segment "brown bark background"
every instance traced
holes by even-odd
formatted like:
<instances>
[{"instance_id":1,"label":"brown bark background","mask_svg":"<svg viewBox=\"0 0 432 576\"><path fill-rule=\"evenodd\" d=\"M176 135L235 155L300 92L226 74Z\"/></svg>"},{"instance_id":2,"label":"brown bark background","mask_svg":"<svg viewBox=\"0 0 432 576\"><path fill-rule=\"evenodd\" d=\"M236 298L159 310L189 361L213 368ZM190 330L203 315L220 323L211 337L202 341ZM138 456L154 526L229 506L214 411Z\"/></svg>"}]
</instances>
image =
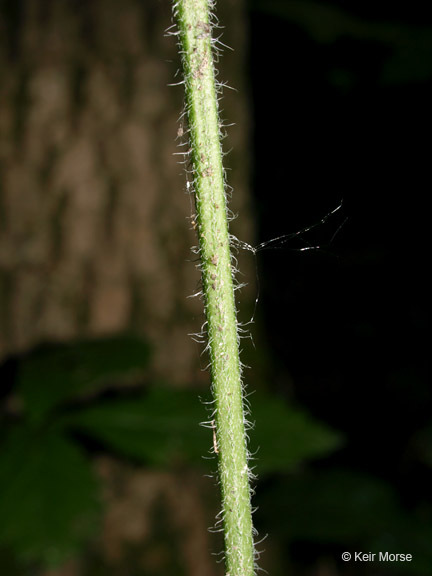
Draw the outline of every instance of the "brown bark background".
<instances>
[{"instance_id":1,"label":"brown bark background","mask_svg":"<svg viewBox=\"0 0 432 576\"><path fill-rule=\"evenodd\" d=\"M183 98L182 87L167 87L178 80L179 61L174 39L163 34L171 24L171 3L154 0L94 0L90 2L35 0L3 1L0 58L0 208L0 357L27 350L41 341L67 341L76 337L95 336L132 329L148 337L154 347L154 367L158 374L182 383L195 379L196 361L194 346L184 335L197 329L196 315L201 314L201 303L185 298L195 290L198 278L193 266L185 262L195 241L188 217L192 214L191 199L185 192L185 177L178 161L176 136ZM244 26L241 1L223 3L221 18L229 24L223 42L236 47L221 59L221 78L239 91L233 96L228 89L221 105L224 117L237 124L230 128L226 149L233 149L228 157L230 185L236 189L231 208L242 213L241 231L235 222L234 230L244 238L247 226L246 190L247 106L244 85Z\"/></svg>"},{"instance_id":2,"label":"brown bark background","mask_svg":"<svg viewBox=\"0 0 432 576\"><path fill-rule=\"evenodd\" d=\"M186 297L195 291L200 280L189 248L196 242L190 218L193 213L192 198L186 193L184 169L178 162L178 119L182 112L183 87L167 87L178 80L179 61L175 40L164 33L172 23L169 0L2 0L0 24L0 361L28 351L42 342L67 342L77 339L132 331L142 336L152 344L150 375L176 386L208 385L209 375L201 371L200 348L187 335L200 329L203 320L202 302ZM217 491L212 485L212 497L205 496L209 484L191 471L177 477L167 472L135 470L105 459L97 464L104 482L106 509L103 531L95 545L94 566L104 565L108 574L173 573L167 558L178 558L177 573L216 575L217 571L209 549L219 549L210 544L207 529L214 521ZM233 149L227 157L228 181L235 191L229 207L242 215L232 226L232 232L247 241L252 237L248 195L248 107L245 74L246 31L242 0L220 2L219 19L226 27L222 42L236 48L220 58L220 77L237 91L225 90L221 105L222 117L236 125L229 128L224 150ZM88 555L49 575L78 576L93 574ZM157 545L153 540L158 520L176 535Z\"/></svg>"}]
</instances>

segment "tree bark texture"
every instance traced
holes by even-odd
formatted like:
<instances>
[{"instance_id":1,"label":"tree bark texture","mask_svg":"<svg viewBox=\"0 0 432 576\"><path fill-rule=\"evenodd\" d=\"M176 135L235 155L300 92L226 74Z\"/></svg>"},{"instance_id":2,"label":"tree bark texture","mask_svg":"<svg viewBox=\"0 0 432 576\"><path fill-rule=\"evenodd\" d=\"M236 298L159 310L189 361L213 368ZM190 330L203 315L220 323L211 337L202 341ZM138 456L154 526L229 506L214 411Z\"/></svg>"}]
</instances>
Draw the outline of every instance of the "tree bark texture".
<instances>
[{"instance_id":1,"label":"tree bark texture","mask_svg":"<svg viewBox=\"0 0 432 576\"><path fill-rule=\"evenodd\" d=\"M179 118L183 111L183 86L168 87L180 80L180 62L174 38L164 35L172 20L170 0L0 0L0 363L13 355L24 353L43 342L60 342L132 331L145 337L152 345L150 376L176 386L209 385L209 374L202 371L201 349L187 334L199 331L203 322L203 304L196 298L186 298L198 289L200 276L189 248L197 242L192 222L193 198L187 193L184 169L179 163ZM199 473L191 479L184 475L125 469L111 461L100 469L105 488L105 520L95 554L96 564L117 575L136 573L166 574L168 556L184 568L178 573L215 575L218 566L207 550L221 551L217 542L210 543L207 529L218 510L198 495L209 488ZM236 48L220 58L220 78L238 91L226 90L221 105L223 117L237 125L229 127L225 150L233 149L227 158L228 182L235 189L230 208L243 216L233 223L232 232L246 240L252 239L247 195L248 177L248 106L245 82L245 24L243 0L220 1L220 22L228 25L222 41ZM87 555L60 569L48 572L43 576L87 576L93 572ZM154 542L159 502L165 507L164 528L175 532L174 540ZM131 548L137 552L133 559L126 557ZM112 486L122 485L120 497Z\"/></svg>"},{"instance_id":2,"label":"tree bark texture","mask_svg":"<svg viewBox=\"0 0 432 576\"><path fill-rule=\"evenodd\" d=\"M167 86L178 81L179 60L174 39L163 34L171 24L171 2L156 0L62 0L3 0L1 4L0 83L0 359L27 350L43 341L65 341L133 330L146 337L153 345L153 372L179 385L199 379L196 345L186 335L198 330L202 319L202 303L186 297L196 290L200 277L193 264L190 248L196 241L188 215L193 215L193 199L186 193L183 169L178 162L178 119L182 111L183 88ZM220 78L238 91L226 90L221 106L223 117L237 125L229 128L226 150L233 148L228 158L228 182L235 190L230 208L243 216L233 224L233 232L247 241L251 235L247 191L248 104L244 70L245 28L243 0L220 2L219 18L228 25L222 41L236 49L220 58Z\"/></svg>"}]
</instances>

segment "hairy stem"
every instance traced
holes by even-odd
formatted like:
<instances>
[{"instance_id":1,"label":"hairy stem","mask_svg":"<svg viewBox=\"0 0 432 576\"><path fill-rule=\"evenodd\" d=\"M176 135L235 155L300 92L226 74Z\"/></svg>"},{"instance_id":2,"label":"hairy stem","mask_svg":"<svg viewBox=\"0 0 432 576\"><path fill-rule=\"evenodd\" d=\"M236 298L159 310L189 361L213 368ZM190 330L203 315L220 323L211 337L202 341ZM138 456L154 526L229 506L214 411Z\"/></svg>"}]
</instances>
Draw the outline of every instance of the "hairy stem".
<instances>
[{"instance_id":1,"label":"hairy stem","mask_svg":"<svg viewBox=\"0 0 432 576\"><path fill-rule=\"evenodd\" d=\"M254 574L254 557L249 478L239 347L227 215L227 210L220 138L217 97L213 59L210 12L212 5L211 0L178 0L175 4L183 61L189 131L190 135L198 234L208 336L208 345L211 363L212 388L215 402L216 445L222 496L222 508L225 545L226 573L230 576L250 576Z\"/></svg>"}]
</instances>

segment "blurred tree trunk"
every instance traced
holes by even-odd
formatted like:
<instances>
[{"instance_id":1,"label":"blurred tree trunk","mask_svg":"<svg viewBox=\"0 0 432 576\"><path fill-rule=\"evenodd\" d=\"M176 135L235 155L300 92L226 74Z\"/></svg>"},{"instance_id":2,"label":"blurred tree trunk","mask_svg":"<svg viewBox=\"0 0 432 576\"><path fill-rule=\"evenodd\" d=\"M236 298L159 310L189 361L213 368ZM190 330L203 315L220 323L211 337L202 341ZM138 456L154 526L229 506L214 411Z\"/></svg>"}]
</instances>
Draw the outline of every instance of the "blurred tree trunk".
<instances>
[{"instance_id":1,"label":"blurred tree trunk","mask_svg":"<svg viewBox=\"0 0 432 576\"><path fill-rule=\"evenodd\" d=\"M199 278L190 249L197 241L189 218L193 213L193 200L186 192L184 169L178 162L178 120L182 112L183 87L167 87L181 79L176 74L180 67L175 40L163 34L171 24L171 1L157 0L0 0L0 360L22 353L43 342L65 342L79 338L134 331L151 341L153 350L151 375L175 385L208 384L208 374L200 372L199 349L187 334L199 331L203 320L202 302L187 297L197 290ZM122 563L122 551L133 546L142 551L151 545L150 508L161 495L170 510L164 521L180 534L180 563L188 575L216 574L206 528L213 522L197 496L203 481L199 473L192 480L165 476L159 481L154 474L123 470L123 498L117 498L110 488L118 484L117 464L99 463L105 480L107 511L100 546L108 561L115 562L109 574L130 574ZM236 48L220 59L220 78L238 91L225 90L221 108L227 121L237 123L228 129L228 183L235 189L230 207L242 217L233 224L233 233L250 242L252 230L248 199L248 108L245 74L246 31L243 0L220 1L219 19L228 26L222 42ZM132 572L149 574L171 573L164 559L175 550L169 542L159 550L136 561ZM54 574L84 576L92 574L86 563L79 561ZM177 490L183 492L176 508L173 504Z\"/></svg>"},{"instance_id":2,"label":"blurred tree trunk","mask_svg":"<svg viewBox=\"0 0 432 576\"><path fill-rule=\"evenodd\" d=\"M196 290L198 279L194 265L186 262L195 239L188 218L193 212L179 161L176 139L183 98L183 87L167 87L178 80L179 63L174 39L163 35L171 23L171 2L156 0L62 0L2 0L0 60L0 357L26 350L42 341L66 341L79 337L134 330L148 337L154 348L155 372L179 383L196 378L196 348L185 335L200 328L201 303L185 298ZM221 78L239 91L234 96L227 89L221 106L226 119L237 124L230 129L226 149L234 148L227 161L235 169L229 173L229 184L235 188L232 210L242 212L241 237L247 237L247 108L244 74L245 32L242 1L221 2L222 20L230 24L222 41L237 48L221 59Z\"/></svg>"}]
</instances>

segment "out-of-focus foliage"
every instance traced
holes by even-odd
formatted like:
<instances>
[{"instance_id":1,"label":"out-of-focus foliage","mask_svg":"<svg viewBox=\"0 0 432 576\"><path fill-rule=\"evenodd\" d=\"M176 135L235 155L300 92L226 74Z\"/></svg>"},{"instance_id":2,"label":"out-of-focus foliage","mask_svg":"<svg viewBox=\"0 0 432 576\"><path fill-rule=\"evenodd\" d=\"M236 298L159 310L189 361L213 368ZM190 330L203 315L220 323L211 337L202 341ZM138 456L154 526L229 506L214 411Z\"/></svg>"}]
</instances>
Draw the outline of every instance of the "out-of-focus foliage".
<instances>
[{"instance_id":1,"label":"out-of-focus foliage","mask_svg":"<svg viewBox=\"0 0 432 576\"><path fill-rule=\"evenodd\" d=\"M0 544L9 549L23 562L39 561L47 565L56 564L75 551L95 531L99 507L97 483L92 470L91 461L70 433L67 427L61 425L63 411L73 410L74 402L77 410L107 386L143 371L149 358L149 347L138 339L131 337L116 337L62 346L44 347L23 358L18 367L14 404L20 408L6 427L6 434L0 448Z\"/></svg>"},{"instance_id":2,"label":"out-of-focus foliage","mask_svg":"<svg viewBox=\"0 0 432 576\"><path fill-rule=\"evenodd\" d=\"M319 458L340 447L343 442L342 436L327 426L315 420L303 410L286 404L280 398L260 395L253 395L251 399L253 420L257 423L251 437L251 449L254 453L254 447L258 447L256 466L259 476L292 470L307 459Z\"/></svg>"},{"instance_id":3,"label":"out-of-focus foliage","mask_svg":"<svg viewBox=\"0 0 432 576\"><path fill-rule=\"evenodd\" d=\"M149 347L137 338L125 337L78 343L39 350L22 359L18 371L15 404L20 407L12 420L6 424L6 435L0 451L0 546L11 550L24 563L35 561L46 565L59 563L86 541L97 525L98 499L97 482L93 475L91 457L85 453L86 444L131 460L141 465L165 467L183 463L205 467L212 451L212 431L198 424L211 418L212 404L208 402L206 411L195 390L181 390L155 385L146 388L138 384L149 358ZM306 460L321 457L340 446L341 437L303 412L269 396L257 394L252 400L254 422L252 451L260 447L255 468L261 476L294 469ZM106 392L114 389L114 385L131 379L135 386L115 387L114 397Z\"/></svg>"},{"instance_id":4,"label":"out-of-focus foliage","mask_svg":"<svg viewBox=\"0 0 432 576\"><path fill-rule=\"evenodd\" d=\"M115 337L98 340L82 341L71 345L53 348L45 347L24 359L20 366L18 380L18 391L23 401L27 417L31 420L39 421L47 417L50 411L66 401L84 395L92 394L121 378L123 380L135 373L139 375L149 358L149 348L141 341L132 337Z\"/></svg>"},{"instance_id":5,"label":"out-of-focus foliage","mask_svg":"<svg viewBox=\"0 0 432 576\"><path fill-rule=\"evenodd\" d=\"M185 458L198 465L211 446L211 434L196 425L203 419L204 411L194 390L176 390L160 387L149 390L144 396L132 400L104 402L67 417L65 423L101 441L121 454L136 458L149 464L166 465L177 459ZM321 457L341 445L340 435L314 420L304 412L288 406L283 401L261 394L253 403L253 415L257 425L252 434L252 453L255 446L259 447L256 463L256 469L260 475L291 470L307 459Z\"/></svg>"},{"instance_id":6,"label":"out-of-focus foliage","mask_svg":"<svg viewBox=\"0 0 432 576\"><path fill-rule=\"evenodd\" d=\"M432 564L432 554L430 544L432 540L431 509L427 512L423 507L421 515L415 511L407 512L398 499L394 488L386 482L363 473L345 469L327 470L295 474L275 480L259 501L260 515L267 522L289 543L299 542L308 543L308 549L312 552L314 545L324 545L340 548L340 553L345 550L357 551L362 550L370 552L411 553L414 561L407 565L400 563L387 563L385 569L393 574L428 575Z\"/></svg>"},{"instance_id":7,"label":"out-of-focus foliage","mask_svg":"<svg viewBox=\"0 0 432 576\"><path fill-rule=\"evenodd\" d=\"M63 420L63 424L101 441L105 446L119 454L129 457L149 465L165 466L178 460L187 459L197 463L206 452L209 436L197 426L203 415L196 393L190 391L162 388L153 388L143 395L129 400L111 400L99 403L69 415Z\"/></svg>"},{"instance_id":8,"label":"out-of-focus foliage","mask_svg":"<svg viewBox=\"0 0 432 576\"><path fill-rule=\"evenodd\" d=\"M272 514L272 520L280 525L280 529L290 539L323 541L349 544L387 529L394 525L399 513L397 500L391 487L373 477L368 477L346 470L333 470L296 475L280 480L280 484L276 483L274 492L281 498L277 507L273 501L265 509L265 513Z\"/></svg>"},{"instance_id":9,"label":"out-of-focus foliage","mask_svg":"<svg viewBox=\"0 0 432 576\"><path fill-rule=\"evenodd\" d=\"M98 508L97 486L89 463L78 446L68 438L51 430L34 430L23 425L11 431L1 446L0 471L0 542L13 550L23 562L39 560L48 565L55 564L64 559L66 555L75 552L85 539L95 531Z\"/></svg>"},{"instance_id":10,"label":"out-of-focus foliage","mask_svg":"<svg viewBox=\"0 0 432 576\"><path fill-rule=\"evenodd\" d=\"M381 74L381 81L385 84L394 84L414 82L421 82L429 79L432 73L432 28L426 24L420 25L409 24L405 22L384 20L380 21L375 18L368 19L365 15L360 16L353 11L351 5L349 10L331 3L322 3L306 0L251 0L251 8L257 10L269 13L293 23L306 31L310 37L320 44L331 44L345 38L350 38L359 43L373 43L381 46L387 55L383 63ZM339 75L348 72L345 70L338 70Z\"/></svg>"}]
</instances>

